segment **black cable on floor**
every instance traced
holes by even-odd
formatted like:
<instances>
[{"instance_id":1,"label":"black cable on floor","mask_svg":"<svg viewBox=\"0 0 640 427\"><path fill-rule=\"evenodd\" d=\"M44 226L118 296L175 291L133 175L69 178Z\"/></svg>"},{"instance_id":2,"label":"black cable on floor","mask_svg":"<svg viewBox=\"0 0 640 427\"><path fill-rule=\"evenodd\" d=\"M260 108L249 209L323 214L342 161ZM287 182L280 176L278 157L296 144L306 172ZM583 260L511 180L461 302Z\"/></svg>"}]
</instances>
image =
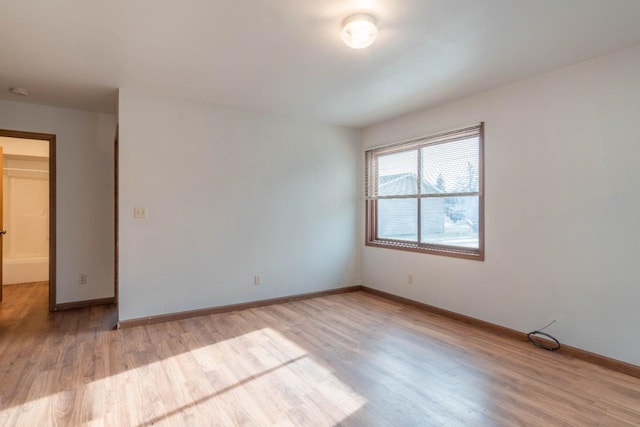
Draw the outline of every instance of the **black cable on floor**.
<instances>
[{"instance_id":1,"label":"black cable on floor","mask_svg":"<svg viewBox=\"0 0 640 427\"><path fill-rule=\"evenodd\" d=\"M559 341L551 335L542 331L552 325L556 321L554 320L543 328L531 332L527 334L528 341L536 346L545 350L552 351L558 350L561 346ZM546 338L539 337L541 336Z\"/></svg>"}]
</instances>

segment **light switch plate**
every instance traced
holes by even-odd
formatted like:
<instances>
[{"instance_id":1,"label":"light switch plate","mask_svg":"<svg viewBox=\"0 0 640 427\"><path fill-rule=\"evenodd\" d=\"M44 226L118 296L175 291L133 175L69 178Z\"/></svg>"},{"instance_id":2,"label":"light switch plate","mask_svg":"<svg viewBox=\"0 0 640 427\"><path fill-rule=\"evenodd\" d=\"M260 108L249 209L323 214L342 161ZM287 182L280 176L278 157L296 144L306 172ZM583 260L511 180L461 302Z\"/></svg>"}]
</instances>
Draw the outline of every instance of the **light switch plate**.
<instances>
[{"instance_id":1,"label":"light switch plate","mask_svg":"<svg viewBox=\"0 0 640 427\"><path fill-rule=\"evenodd\" d=\"M142 207L134 207L133 214L133 218L136 219L147 219L148 217L147 213L147 209Z\"/></svg>"}]
</instances>

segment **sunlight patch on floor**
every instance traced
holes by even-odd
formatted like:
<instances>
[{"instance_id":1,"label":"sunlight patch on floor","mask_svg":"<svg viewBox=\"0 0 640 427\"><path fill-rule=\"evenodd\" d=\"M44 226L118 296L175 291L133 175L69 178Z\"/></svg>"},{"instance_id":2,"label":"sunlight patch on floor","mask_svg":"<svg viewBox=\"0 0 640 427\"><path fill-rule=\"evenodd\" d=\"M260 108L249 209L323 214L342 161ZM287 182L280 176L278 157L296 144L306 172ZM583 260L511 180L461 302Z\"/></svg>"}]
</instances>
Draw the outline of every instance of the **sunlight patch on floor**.
<instances>
[{"instance_id":1,"label":"sunlight patch on floor","mask_svg":"<svg viewBox=\"0 0 640 427\"><path fill-rule=\"evenodd\" d=\"M172 425L202 425L214 422L224 425L246 424L251 425L301 425L330 426L338 423L357 411L366 403L365 399L336 377L326 365L314 359L307 351L269 327L191 350L151 363L142 362L153 356L131 352L126 353L129 370L88 383L77 382L79 386L7 409L0 416L4 425L32 425L35 419L38 425L65 424L65 420L81 420L90 425Z\"/></svg>"}]
</instances>

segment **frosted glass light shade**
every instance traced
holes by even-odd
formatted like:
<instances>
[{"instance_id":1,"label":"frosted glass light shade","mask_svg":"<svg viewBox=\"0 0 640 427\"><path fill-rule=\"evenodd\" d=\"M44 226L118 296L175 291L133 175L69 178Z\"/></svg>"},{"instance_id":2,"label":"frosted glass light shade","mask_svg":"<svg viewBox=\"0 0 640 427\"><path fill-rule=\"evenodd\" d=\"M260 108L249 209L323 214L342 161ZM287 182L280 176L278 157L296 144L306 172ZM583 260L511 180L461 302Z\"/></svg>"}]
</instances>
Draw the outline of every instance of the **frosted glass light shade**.
<instances>
[{"instance_id":1,"label":"frosted glass light shade","mask_svg":"<svg viewBox=\"0 0 640 427\"><path fill-rule=\"evenodd\" d=\"M375 19L372 15L366 14L355 14L346 18L344 22L341 36L344 43L348 46L355 49L359 49L368 47L375 41L378 31Z\"/></svg>"}]
</instances>

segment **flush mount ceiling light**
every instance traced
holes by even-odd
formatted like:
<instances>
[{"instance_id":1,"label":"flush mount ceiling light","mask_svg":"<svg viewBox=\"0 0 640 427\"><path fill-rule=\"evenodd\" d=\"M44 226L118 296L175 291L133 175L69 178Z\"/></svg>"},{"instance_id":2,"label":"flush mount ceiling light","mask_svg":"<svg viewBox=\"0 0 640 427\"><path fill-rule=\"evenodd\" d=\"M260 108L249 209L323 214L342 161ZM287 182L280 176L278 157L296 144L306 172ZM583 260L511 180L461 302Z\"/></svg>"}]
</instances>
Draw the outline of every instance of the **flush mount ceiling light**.
<instances>
[{"instance_id":1,"label":"flush mount ceiling light","mask_svg":"<svg viewBox=\"0 0 640 427\"><path fill-rule=\"evenodd\" d=\"M348 46L355 49L359 49L368 47L375 41L378 31L375 18L369 14L355 14L348 17L344 20L341 37L344 43Z\"/></svg>"},{"instance_id":2,"label":"flush mount ceiling light","mask_svg":"<svg viewBox=\"0 0 640 427\"><path fill-rule=\"evenodd\" d=\"M17 87L12 87L8 90L12 93L16 95L23 96L28 96L30 95L30 91L28 89Z\"/></svg>"}]
</instances>

